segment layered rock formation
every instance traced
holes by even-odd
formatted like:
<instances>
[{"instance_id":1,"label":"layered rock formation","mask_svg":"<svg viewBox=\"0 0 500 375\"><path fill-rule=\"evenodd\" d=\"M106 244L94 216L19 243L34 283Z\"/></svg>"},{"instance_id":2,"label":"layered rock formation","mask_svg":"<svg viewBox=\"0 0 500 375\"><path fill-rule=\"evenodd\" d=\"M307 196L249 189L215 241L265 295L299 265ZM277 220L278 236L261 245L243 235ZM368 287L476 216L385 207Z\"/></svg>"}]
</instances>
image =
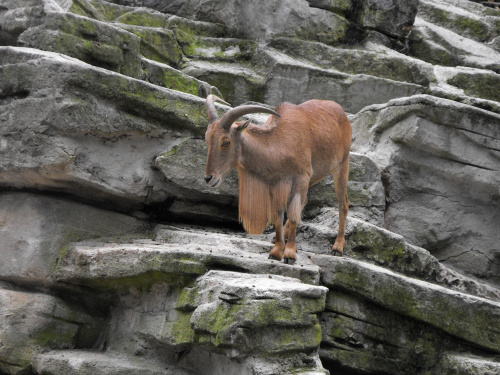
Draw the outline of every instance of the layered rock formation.
<instances>
[{"instance_id":1,"label":"layered rock formation","mask_svg":"<svg viewBox=\"0 0 500 375\"><path fill-rule=\"evenodd\" d=\"M0 335L0 373L37 375L144 374L496 374L500 372L500 235L500 11L494 4L460 0L224 1L116 0L0 0L0 296L2 312ZM353 127L346 254L342 259L330 255L338 223L332 178L311 187L303 224L298 233L299 258L294 267L267 259L272 240L271 230L258 238L245 235L237 224L238 180L233 172L218 190L208 189L203 180L206 159L204 98L213 91L235 106L249 101L274 106L284 101L299 103L312 98L336 100L348 111ZM266 116L252 115L254 122L265 122ZM229 107L217 105L221 115Z\"/></svg>"}]
</instances>

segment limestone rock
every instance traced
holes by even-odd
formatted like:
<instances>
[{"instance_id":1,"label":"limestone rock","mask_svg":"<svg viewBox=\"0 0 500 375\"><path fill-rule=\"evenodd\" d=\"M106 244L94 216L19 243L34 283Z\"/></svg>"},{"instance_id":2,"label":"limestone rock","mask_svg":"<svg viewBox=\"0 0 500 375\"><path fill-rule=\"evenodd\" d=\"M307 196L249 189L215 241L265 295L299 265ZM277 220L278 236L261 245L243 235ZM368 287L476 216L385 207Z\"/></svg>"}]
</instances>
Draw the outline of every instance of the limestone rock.
<instances>
[{"instance_id":1,"label":"limestone rock","mask_svg":"<svg viewBox=\"0 0 500 375\"><path fill-rule=\"evenodd\" d=\"M102 320L93 318L82 311L69 305L57 298L41 293L23 292L12 290L0 289L0 313L2 317L0 324L0 340L2 344L0 348L0 371L10 374L28 373L33 358L38 354L51 349L69 349L77 346L90 348L96 341L100 331Z\"/></svg>"},{"instance_id":2,"label":"limestone rock","mask_svg":"<svg viewBox=\"0 0 500 375\"><path fill-rule=\"evenodd\" d=\"M203 100L194 96L163 88L94 67L61 55L24 48L1 47L0 62L1 117L0 140L1 165L0 170L0 185L7 187L38 189L68 193L95 201L105 202L107 207L119 205L123 211L144 203L165 199L168 194L163 180L152 167L151 163L154 157L179 142L181 135L203 134L206 126L206 115Z\"/></svg>"},{"instance_id":3,"label":"limestone rock","mask_svg":"<svg viewBox=\"0 0 500 375\"><path fill-rule=\"evenodd\" d=\"M493 113L447 100L424 96L391 101L386 105L369 107L360 112L353 122L354 134L354 149L373 158L382 169L386 179L386 191L388 202L385 217L385 228L405 236L409 242L425 248L443 262L473 275L488 279L498 284L498 266L494 252L499 210L498 204L500 176L499 171L499 116ZM450 217L451 212L457 213Z\"/></svg>"},{"instance_id":4,"label":"limestone rock","mask_svg":"<svg viewBox=\"0 0 500 375\"><path fill-rule=\"evenodd\" d=\"M147 299L144 295L123 295L119 304L113 311L111 323L113 328L110 334L110 348L147 356L162 348L164 360L173 361L197 374L216 374L222 369L228 373L261 374L287 373L293 368L300 373L324 373L316 351L321 337L319 323L315 313L323 309L326 288L304 284L295 279L273 275L255 275L224 271L211 271L200 277L194 284L181 290L172 288L166 289L160 285L150 289ZM157 325L151 325L152 316ZM182 358L175 354L183 351ZM220 361L219 365L215 365L214 361Z\"/></svg>"},{"instance_id":5,"label":"limestone rock","mask_svg":"<svg viewBox=\"0 0 500 375\"><path fill-rule=\"evenodd\" d=\"M70 375L188 375L193 373L173 366L166 367L159 364L155 365L148 361L138 358L130 358L120 353L108 351L104 353L102 352L78 350L66 350L62 351L53 351L36 356L33 363L33 368L36 375L57 375L61 374Z\"/></svg>"},{"instance_id":6,"label":"limestone rock","mask_svg":"<svg viewBox=\"0 0 500 375\"><path fill-rule=\"evenodd\" d=\"M398 313L419 320L461 339L500 354L500 336L498 331L491 329L499 318L500 310L500 304L489 300L452 291L436 285L404 277L380 267L371 265L346 258L315 256L314 261L323 267L322 282L330 287L345 289L356 293L373 302Z\"/></svg>"},{"instance_id":7,"label":"limestone rock","mask_svg":"<svg viewBox=\"0 0 500 375\"><path fill-rule=\"evenodd\" d=\"M264 1L249 3L237 1L214 1L208 2L197 0L181 2L169 0L157 1L153 6L163 12L200 20L224 24L231 36L255 40L266 40L279 35L295 35L308 39L319 40L326 43L335 43L346 39L349 27L349 22L335 13L322 9L309 6L308 2L304 0L296 0L290 1L285 4L272 3Z\"/></svg>"},{"instance_id":8,"label":"limestone rock","mask_svg":"<svg viewBox=\"0 0 500 375\"><path fill-rule=\"evenodd\" d=\"M319 68L312 63L292 58L276 50L269 48L264 48L257 51L253 59L255 66L269 77L266 86L265 102L272 105L277 105L286 101L298 104L310 99L321 99L334 100L343 106L344 110L350 113L354 113L375 101L382 103L396 97L409 96L423 92L423 87L418 85L365 75L352 75L339 72L333 69L325 69ZM376 100L370 93L378 92Z\"/></svg>"},{"instance_id":9,"label":"limestone rock","mask_svg":"<svg viewBox=\"0 0 500 375\"><path fill-rule=\"evenodd\" d=\"M107 211L59 198L23 193L9 193L5 192L0 195L0 255L3 260L0 265L0 278L25 285L40 286L51 284L50 276L57 270L61 260L67 252L69 243L79 240L99 237L127 235L140 232L144 234L147 227L142 221L116 212Z\"/></svg>"},{"instance_id":10,"label":"limestone rock","mask_svg":"<svg viewBox=\"0 0 500 375\"><path fill-rule=\"evenodd\" d=\"M373 29L392 37L406 37L410 31L417 13L418 5L418 0L407 0L403 1L391 0L363 0L361 8L360 23L363 27Z\"/></svg>"},{"instance_id":11,"label":"limestone rock","mask_svg":"<svg viewBox=\"0 0 500 375\"><path fill-rule=\"evenodd\" d=\"M438 367L436 373L440 372L448 372L460 375L472 374L491 375L497 374L500 370L500 361L496 360L493 358L487 358L468 355L452 354L450 353L443 358L442 362Z\"/></svg>"},{"instance_id":12,"label":"limestone rock","mask_svg":"<svg viewBox=\"0 0 500 375\"><path fill-rule=\"evenodd\" d=\"M358 219L354 215L350 214L347 221L347 226L345 255L352 258L372 263L415 278L440 285L453 290L500 302L500 291L495 287L490 286L447 267L441 263L425 249L416 246L406 241L403 236ZM335 240L336 231L338 227L338 214L327 208L322 210L312 219L306 221L299 227L297 237L300 258L301 252L308 252L320 254L330 254L331 248Z\"/></svg>"},{"instance_id":13,"label":"limestone rock","mask_svg":"<svg viewBox=\"0 0 500 375\"><path fill-rule=\"evenodd\" d=\"M228 234L210 235L206 232L199 235L190 231L165 229L158 236L158 241L142 241L127 243L82 243L69 248L53 276L55 281L110 290L127 288L131 285L147 286L162 280L166 283L179 284L175 281L189 280L204 274L211 269L224 269L257 274L273 274L296 278L310 284L319 284L319 269L306 258L301 259L297 267L290 267L283 263L267 260L268 254L272 247L271 242L237 239Z\"/></svg>"}]
</instances>

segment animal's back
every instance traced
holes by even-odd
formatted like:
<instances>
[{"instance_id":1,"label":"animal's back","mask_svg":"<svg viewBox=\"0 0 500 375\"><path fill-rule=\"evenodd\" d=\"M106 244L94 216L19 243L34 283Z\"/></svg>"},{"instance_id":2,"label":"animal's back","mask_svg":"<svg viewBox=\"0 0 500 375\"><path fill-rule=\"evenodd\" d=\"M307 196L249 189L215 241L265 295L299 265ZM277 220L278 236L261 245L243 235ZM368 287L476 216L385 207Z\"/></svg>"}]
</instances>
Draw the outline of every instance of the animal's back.
<instances>
[{"instance_id":1,"label":"animal's back","mask_svg":"<svg viewBox=\"0 0 500 375\"><path fill-rule=\"evenodd\" d=\"M292 133L298 148L303 148L305 152L309 152L310 161L313 167L313 175L310 180L312 184L327 176L336 165L332 165L332 160L342 160L346 157L348 157L351 144L352 130L351 125L344 111L340 105L334 101L320 100L311 100L298 105L285 103L279 107L279 111L282 116L281 121L286 124L287 133Z\"/></svg>"}]
</instances>

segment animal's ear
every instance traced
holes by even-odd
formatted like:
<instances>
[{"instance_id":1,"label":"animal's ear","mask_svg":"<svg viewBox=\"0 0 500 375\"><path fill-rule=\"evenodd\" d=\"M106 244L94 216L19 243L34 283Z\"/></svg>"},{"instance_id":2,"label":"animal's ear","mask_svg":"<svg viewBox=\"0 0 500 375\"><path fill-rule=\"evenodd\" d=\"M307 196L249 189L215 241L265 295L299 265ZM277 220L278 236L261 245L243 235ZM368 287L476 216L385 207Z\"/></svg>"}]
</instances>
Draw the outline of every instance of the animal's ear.
<instances>
[{"instance_id":1,"label":"animal's ear","mask_svg":"<svg viewBox=\"0 0 500 375\"><path fill-rule=\"evenodd\" d=\"M251 120L247 120L245 121L237 122L232 125L230 131L231 136L232 136L242 131L248 127L251 122Z\"/></svg>"},{"instance_id":2,"label":"animal's ear","mask_svg":"<svg viewBox=\"0 0 500 375\"><path fill-rule=\"evenodd\" d=\"M237 131L241 131L247 128L251 122L251 120L245 120L247 121L238 123Z\"/></svg>"}]
</instances>

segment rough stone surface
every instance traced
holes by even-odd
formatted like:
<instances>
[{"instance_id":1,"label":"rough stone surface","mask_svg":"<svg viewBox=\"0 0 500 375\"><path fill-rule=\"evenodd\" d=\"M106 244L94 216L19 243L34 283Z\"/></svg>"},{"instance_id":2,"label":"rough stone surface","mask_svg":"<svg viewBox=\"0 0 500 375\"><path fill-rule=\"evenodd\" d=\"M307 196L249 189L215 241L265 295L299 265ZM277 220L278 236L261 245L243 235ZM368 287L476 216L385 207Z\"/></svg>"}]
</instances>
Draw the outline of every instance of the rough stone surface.
<instances>
[{"instance_id":1,"label":"rough stone surface","mask_svg":"<svg viewBox=\"0 0 500 375\"><path fill-rule=\"evenodd\" d=\"M155 366L151 361L145 361L138 358L131 359L127 356L116 352L108 351L104 353L95 351L71 350L53 351L36 356L33 363L35 374L40 375L57 375L61 374L70 375L189 375L193 373L173 366L166 367L159 364Z\"/></svg>"},{"instance_id":2,"label":"rough stone surface","mask_svg":"<svg viewBox=\"0 0 500 375\"><path fill-rule=\"evenodd\" d=\"M213 375L351 374L384 375L498 374L499 360L500 251L498 247L500 90L500 12L492 2L461 0L288 0L284 1L200 0L0 0L0 363L0 373L12 375L168 374ZM348 190L350 202L344 258L334 257L330 253L339 223L331 178L313 186L297 235L298 259L294 266L268 259L273 240L273 227L257 238L245 235L237 222L238 181L235 173L218 189L208 189L203 181L206 153L204 138L207 120L204 98L212 92L232 104L259 103L272 107L284 101L300 103L312 98L334 100L343 106L355 128ZM262 124L268 116L255 114L247 118ZM220 117L230 107L216 104Z\"/></svg>"},{"instance_id":3,"label":"rough stone surface","mask_svg":"<svg viewBox=\"0 0 500 375\"><path fill-rule=\"evenodd\" d=\"M19 188L38 189L67 193L121 207L137 207L146 202L166 198L167 192L163 187L165 183L152 167L153 158L171 145L178 143L181 135L202 133L206 124L204 102L198 97L159 87L94 67L64 56L28 49L1 47L3 52L0 56L1 102L0 155L2 155L0 171L0 185ZM74 186L85 186L81 190Z\"/></svg>"},{"instance_id":4,"label":"rough stone surface","mask_svg":"<svg viewBox=\"0 0 500 375\"><path fill-rule=\"evenodd\" d=\"M318 39L323 42L332 43L346 39L346 34L350 24L346 19L326 10L312 7L304 0L294 0L282 3L262 1L250 3L238 0L230 1L212 1L208 2L197 0L181 2L167 0L156 3L155 8L167 13L171 13L190 18L217 23L223 23L231 34L248 39L261 40L266 40L279 35L296 35L307 38Z\"/></svg>"},{"instance_id":5,"label":"rough stone surface","mask_svg":"<svg viewBox=\"0 0 500 375\"><path fill-rule=\"evenodd\" d=\"M353 122L354 134L354 148L372 157L382 168L385 178L388 203L385 215L385 227L403 235L412 243L427 249L443 262L477 276L486 278L498 284L498 261L495 256L499 218L499 200L500 166L499 141L500 117L493 113L447 100L424 96L418 96L411 98L392 101L386 105L369 107L360 112ZM457 216L450 216L449 212L455 212Z\"/></svg>"},{"instance_id":6,"label":"rough stone surface","mask_svg":"<svg viewBox=\"0 0 500 375\"><path fill-rule=\"evenodd\" d=\"M24 284L37 285L43 285L50 284L50 277L56 270L61 259L67 253L69 243L80 240L99 237L112 237L128 235L135 233L145 234L147 227L143 221L115 212L107 211L59 198L22 193L9 193L5 192L0 194L0 255L3 260L0 265L0 278Z\"/></svg>"},{"instance_id":7,"label":"rough stone surface","mask_svg":"<svg viewBox=\"0 0 500 375\"><path fill-rule=\"evenodd\" d=\"M85 347L92 347L97 339L101 328L102 320L95 319L78 309L70 306L60 299L41 293L23 292L14 290L0 289L0 313L2 317L0 324L0 369L3 373L14 374L29 373L31 362L37 354L52 349L70 349L76 346Z\"/></svg>"},{"instance_id":8,"label":"rough stone surface","mask_svg":"<svg viewBox=\"0 0 500 375\"><path fill-rule=\"evenodd\" d=\"M426 323L454 336L500 354L500 333L495 327L500 315L499 303L473 296L452 291L436 285L405 277L376 266L346 258L336 258L320 256L316 256L313 261L323 267L322 282L329 287L346 289L356 293L375 303L386 307L390 310Z\"/></svg>"}]
</instances>

